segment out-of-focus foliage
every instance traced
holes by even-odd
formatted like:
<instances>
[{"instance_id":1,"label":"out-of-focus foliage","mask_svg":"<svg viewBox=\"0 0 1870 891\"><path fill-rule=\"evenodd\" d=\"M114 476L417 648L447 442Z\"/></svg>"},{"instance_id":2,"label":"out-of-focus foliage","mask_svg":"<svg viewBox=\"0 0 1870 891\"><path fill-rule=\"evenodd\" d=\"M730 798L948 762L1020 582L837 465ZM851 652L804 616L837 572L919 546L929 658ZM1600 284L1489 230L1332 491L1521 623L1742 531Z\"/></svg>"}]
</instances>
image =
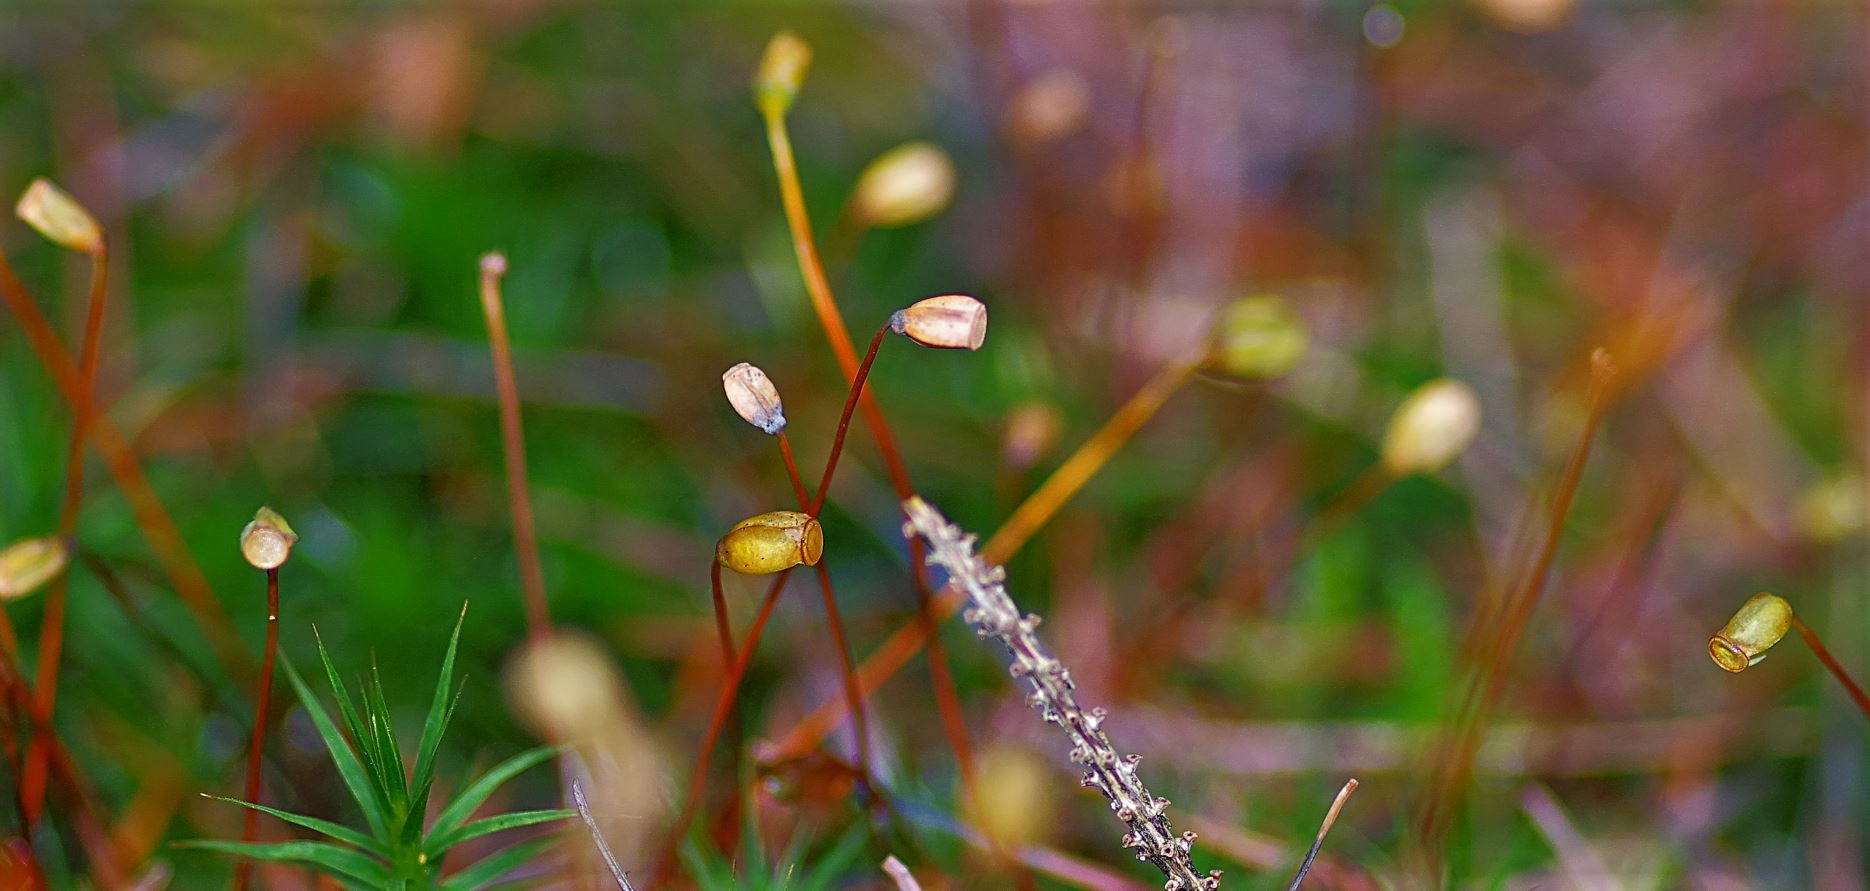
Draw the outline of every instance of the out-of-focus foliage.
<instances>
[{"instance_id":1,"label":"out-of-focus foliage","mask_svg":"<svg viewBox=\"0 0 1870 891\"><path fill-rule=\"evenodd\" d=\"M800 465L814 483L846 393L795 266L750 79L768 38L787 27L811 43L814 62L788 114L806 196L844 314L859 342L913 299L955 292L981 296L995 328L978 354L885 345L871 383L920 492L967 528L989 531L1156 369L1202 349L1217 311L1245 295L1282 294L1310 336L1296 367L1271 383L1201 379L1178 394L1008 567L1013 589L1161 790L1231 887L1282 886L1343 778L1362 779L1308 885L1404 881L1434 855L1458 884L1836 887L1865 875L1864 721L1801 649L1732 676L1708 664L1707 641L1747 593L1780 592L1854 670L1870 669L1862 522L1870 224L1865 10L1852 4L1593 4L1564 0L1362 3L685 5L505 1L462 4L14 4L0 10L0 193L9 201L45 175L101 223L113 263L99 392L240 637L257 654L266 619L263 581L236 546L255 503L277 506L300 537L282 574L282 646L309 665L318 626L341 679L381 666L382 698L404 739L419 734L438 652L465 598L459 657L469 690L434 761L438 777L466 777L539 743L495 689L524 629L475 259L501 248L551 615L608 653L601 740L582 740L598 820L640 878L661 846L635 813L668 817L721 681L707 586L714 545L738 519L795 505L773 441L736 417L720 393L722 371L750 360L779 386ZM254 694L183 604L117 482L92 452L78 524L55 723L126 866L169 865L175 889L219 886L226 859L169 842L240 837L240 811L196 794L237 795ZM877 883L892 852L928 884L1012 884L992 854L964 843L966 809L921 659L872 699L876 764L897 816L866 834L842 733L810 760L762 765L759 746L840 693L816 593L803 578L782 600L750 673L739 765L759 791L742 847L690 851L709 885ZM1505 671L1453 832L1431 853L1415 831L1433 748L1486 646L1464 633L1498 606L1542 536L1542 504L1583 420L1589 352L1603 346L1622 371L1553 568ZM897 502L861 422L822 516L824 549L860 659L915 617ZM14 316L0 313L0 543L46 534L59 515L71 415ZM943 632L975 746L1025 746L1047 757L1063 797L1047 850L1147 883L991 653L951 620ZM1393 481L1372 474L1388 416L1414 387L1444 376L1473 388L1482 425L1445 469ZM896 228L866 227L851 202L863 169L886 150L924 140L953 161L953 198L931 218ZM267 748L266 803L341 823L358 819L303 703L290 703ZM69 344L81 329L89 263L9 219L0 246ZM54 887L76 887L87 862L72 803L55 794L32 849ZM553 806L561 788L537 770L490 800L501 812ZM5 604L30 676L47 605L37 596ZM736 628L749 622L766 580L727 576ZM264 870L267 887L311 888L294 870Z\"/></svg>"}]
</instances>

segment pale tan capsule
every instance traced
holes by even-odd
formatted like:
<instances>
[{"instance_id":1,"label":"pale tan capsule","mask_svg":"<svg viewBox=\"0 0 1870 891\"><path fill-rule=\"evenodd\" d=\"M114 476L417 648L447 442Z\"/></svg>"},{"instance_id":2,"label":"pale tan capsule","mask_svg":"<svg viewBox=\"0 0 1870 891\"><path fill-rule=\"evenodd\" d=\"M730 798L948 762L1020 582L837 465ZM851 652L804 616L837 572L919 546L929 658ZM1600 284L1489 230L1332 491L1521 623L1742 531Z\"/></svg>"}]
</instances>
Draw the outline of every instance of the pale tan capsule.
<instances>
[{"instance_id":1,"label":"pale tan capsule","mask_svg":"<svg viewBox=\"0 0 1870 891\"><path fill-rule=\"evenodd\" d=\"M1208 368L1226 376L1245 379L1267 379L1281 376L1292 370L1304 356L1309 344L1309 332L1304 322L1284 299L1274 295L1259 295L1236 300L1223 311L1216 326L1208 360Z\"/></svg>"},{"instance_id":2,"label":"pale tan capsule","mask_svg":"<svg viewBox=\"0 0 1870 891\"><path fill-rule=\"evenodd\" d=\"M971 823L995 843L1009 850L1047 842L1057 833L1056 820L1059 808L1058 782L1048 761L1029 749L1011 744L995 744L980 752L977 769L979 796L965 809Z\"/></svg>"},{"instance_id":3,"label":"pale tan capsule","mask_svg":"<svg viewBox=\"0 0 1870 891\"><path fill-rule=\"evenodd\" d=\"M1724 670L1737 673L1761 661L1769 649L1783 639L1792 626L1793 611L1788 602L1772 593L1760 592L1745 602L1723 629L1709 641L1709 653L1714 662Z\"/></svg>"},{"instance_id":4,"label":"pale tan capsule","mask_svg":"<svg viewBox=\"0 0 1870 891\"><path fill-rule=\"evenodd\" d=\"M756 366L743 362L732 367L723 374L723 386L726 397L737 414L749 423L770 435L777 434L785 428L787 422L783 410L783 404L776 388L764 371Z\"/></svg>"},{"instance_id":5,"label":"pale tan capsule","mask_svg":"<svg viewBox=\"0 0 1870 891\"><path fill-rule=\"evenodd\" d=\"M54 536L44 536L20 540L0 550L0 600L9 601L18 599L32 593L58 576L68 566L70 550L64 540Z\"/></svg>"},{"instance_id":6,"label":"pale tan capsule","mask_svg":"<svg viewBox=\"0 0 1870 891\"><path fill-rule=\"evenodd\" d=\"M240 537L240 545L243 556L250 565L257 569L272 570L279 568L286 562L298 537L284 517L268 507L261 507L253 519L243 530Z\"/></svg>"},{"instance_id":7,"label":"pale tan capsule","mask_svg":"<svg viewBox=\"0 0 1870 891\"><path fill-rule=\"evenodd\" d=\"M933 143L918 141L899 146L877 157L861 173L853 194L852 210L858 220L872 227L899 227L923 221L941 212L952 200L956 186L956 171L948 154Z\"/></svg>"},{"instance_id":8,"label":"pale tan capsule","mask_svg":"<svg viewBox=\"0 0 1870 891\"><path fill-rule=\"evenodd\" d=\"M763 54L753 80L755 99L763 111L783 113L789 109L797 94L810 67L813 53L809 44L794 31L782 30L771 38Z\"/></svg>"},{"instance_id":9,"label":"pale tan capsule","mask_svg":"<svg viewBox=\"0 0 1870 891\"><path fill-rule=\"evenodd\" d=\"M973 296L955 294L925 298L892 315L889 324L892 331L906 336L922 345L936 348L978 350L982 345L987 332L987 308Z\"/></svg>"},{"instance_id":10,"label":"pale tan capsule","mask_svg":"<svg viewBox=\"0 0 1870 891\"><path fill-rule=\"evenodd\" d=\"M717 545L717 560L722 566L747 575L771 574L800 565L816 565L822 556L823 546L822 530L818 520L806 513L795 511L773 511L751 517L738 523Z\"/></svg>"},{"instance_id":11,"label":"pale tan capsule","mask_svg":"<svg viewBox=\"0 0 1870 891\"><path fill-rule=\"evenodd\" d=\"M1061 68L1045 72L1021 88L1010 100L1004 118L1004 125L1014 140L1024 146L1035 147L1066 136L1079 129L1087 118L1092 99L1091 92L1084 79L1071 70Z\"/></svg>"},{"instance_id":12,"label":"pale tan capsule","mask_svg":"<svg viewBox=\"0 0 1870 891\"><path fill-rule=\"evenodd\" d=\"M46 179L37 177L29 186L16 205L16 215L50 241L71 250L94 255L103 252L104 242L100 226L80 203Z\"/></svg>"},{"instance_id":13,"label":"pale tan capsule","mask_svg":"<svg viewBox=\"0 0 1870 891\"><path fill-rule=\"evenodd\" d=\"M1396 477L1417 473L1432 473L1446 466L1467 447L1479 430L1481 407L1477 396L1467 384L1448 378L1442 378L1425 383L1410 394L1397 408L1384 435L1381 446L1381 463L1385 470Z\"/></svg>"},{"instance_id":14,"label":"pale tan capsule","mask_svg":"<svg viewBox=\"0 0 1870 891\"><path fill-rule=\"evenodd\" d=\"M1866 524L1866 486L1870 484L1860 475L1848 473L1821 482L1805 490L1798 499L1795 513L1799 526L1809 538L1819 542L1832 543L1860 532Z\"/></svg>"}]
</instances>

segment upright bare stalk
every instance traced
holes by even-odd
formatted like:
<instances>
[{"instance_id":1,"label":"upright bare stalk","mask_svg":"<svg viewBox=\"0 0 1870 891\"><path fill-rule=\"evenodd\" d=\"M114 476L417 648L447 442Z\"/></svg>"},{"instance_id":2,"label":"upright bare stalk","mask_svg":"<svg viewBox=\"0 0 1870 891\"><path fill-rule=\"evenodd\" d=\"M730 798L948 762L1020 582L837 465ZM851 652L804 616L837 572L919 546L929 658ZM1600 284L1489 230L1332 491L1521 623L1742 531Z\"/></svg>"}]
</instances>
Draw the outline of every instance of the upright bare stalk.
<instances>
[{"instance_id":1,"label":"upright bare stalk","mask_svg":"<svg viewBox=\"0 0 1870 891\"><path fill-rule=\"evenodd\" d=\"M945 568L953 585L966 593L970 605L962 614L980 637L997 639L1011 655L1010 675L1032 684L1027 703L1039 711L1044 721L1062 727L1072 743L1069 759L1087 767L1080 783L1103 793L1127 828L1122 844L1136 850L1136 858L1152 863L1166 875L1165 891L1191 891L1220 888L1219 870L1201 876L1190 861L1195 832L1175 833L1165 813L1170 802L1149 792L1136 773L1141 755L1119 756L1100 727L1108 713L1101 707L1086 710L1077 703L1069 670L1042 645L1034 633L1041 620L1037 615L1022 615L1004 588L1005 571L974 554L975 536L956 527L918 496L905 500L905 537L921 537L928 542L928 565Z\"/></svg>"}]
</instances>

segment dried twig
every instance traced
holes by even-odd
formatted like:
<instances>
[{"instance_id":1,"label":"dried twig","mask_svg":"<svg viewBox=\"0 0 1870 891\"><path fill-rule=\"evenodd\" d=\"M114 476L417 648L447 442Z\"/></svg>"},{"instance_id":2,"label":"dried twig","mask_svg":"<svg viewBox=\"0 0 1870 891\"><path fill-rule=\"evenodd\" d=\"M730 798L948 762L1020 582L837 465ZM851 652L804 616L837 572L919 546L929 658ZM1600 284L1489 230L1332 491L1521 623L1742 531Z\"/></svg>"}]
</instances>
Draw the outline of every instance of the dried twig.
<instances>
[{"instance_id":1,"label":"dried twig","mask_svg":"<svg viewBox=\"0 0 1870 891\"><path fill-rule=\"evenodd\" d=\"M980 637L997 639L1012 655L1011 676L1031 683L1028 704L1039 710L1044 720L1063 728L1072 742L1070 760L1088 767L1080 782L1103 793L1128 829L1122 844L1135 849L1138 859L1152 863L1168 877L1164 891L1189 891L1220 888L1219 870L1203 875L1196 871L1189 856L1196 833L1175 834L1165 813L1169 800L1151 794L1137 776L1138 755L1119 756L1100 727L1108 713L1102 708L1083 709L1076 701L1069 670L1039 642L1034 632L1040 621L1038 615L1021 615L1003 586L1005 571L974 554L975 536L957 528L918 496L905 500L905 536L924 538L929 544L928 564L942 567L950 574L951 584L965 592L971 604L962 614Z\"/></svg>"},{"instance_id":2,"label":"dried twig","mask_svg":"<svg viewBox=\"0 0 1870 891\"><path fill-rule=\"evenodd\" d=\"M569 790L574 806L585 824L594 843L621 891L634 891L627 877L605 839L590 810L587 799L579 782L574 780L569 783Z\"/></svg>"},{"instance_id":3,"label":"dried twig","mask_svg":"<svg viewBox=\"0 0 1870 891\"><path fill-rule=\"evenodd\" d=\"M1287 891L1297 891L1316 860L1325 839L1336 820L1345 802L1358 786L1358 781L1352 778L1345 783L1335 798L1321 823L1319 831L1293 879L1287 887Z\"/></svg>"}]
</instances>

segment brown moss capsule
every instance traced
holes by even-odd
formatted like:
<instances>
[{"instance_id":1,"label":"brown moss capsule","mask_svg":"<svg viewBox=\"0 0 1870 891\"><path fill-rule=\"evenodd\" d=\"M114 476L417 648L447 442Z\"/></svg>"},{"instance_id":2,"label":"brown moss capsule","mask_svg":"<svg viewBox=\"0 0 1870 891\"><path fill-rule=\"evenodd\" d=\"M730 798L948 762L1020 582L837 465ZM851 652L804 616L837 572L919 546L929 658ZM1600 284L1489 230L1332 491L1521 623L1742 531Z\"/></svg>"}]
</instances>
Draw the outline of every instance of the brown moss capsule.
<instances>
[{"instance_id":1,"label":"brown moss capsule","mask_svg":"<svg viewBox=\"0 0 1870 891\"><path fill-rule=\"evenodd\" d=\"M1234 301L1222 313L1216 326L1208 360L1208 368L1226 376L1245 379L1266 379L1278 377L1290 371L1305 354L1309 341L1309 332L1304 322L1284 299L1273 295L1259 295Z\"/></svg>"},{"instance_id":2,"label":"brown moss capsule","mask_svg":"<svg viewBox=\"0 0 1870 891\"><path fill-rule=\"evenodd\" d=\"M749 423L770 435L778 434L786 425L782 402L776 388L762 369L744 362L731 367L723 375L723 386L726 397L737 414Z\"/></svg>"},{"instance_id":3,"label":"brown moss capsule","mask_svg":"<svg viewBox=\"0 0 1870 891\"><path fill-rule=\"evenodd\" d=\"M67 566L71 552L63 540L53 535L20 540L0 550L0 600L9 601L18 599L32 593L58 576Z\"/></svg>"},{"instance_id":4,"label":"brown moss capsule","mask_svg":"<svg viewBox=\"0 0 1870 891\"><path fill-rule=\"evenodd\" d=\"M936 348L978 350L983 344L987 329L987 309L979 300L971 296L956 294L925 298L894 314L890 320L890 329L922 345Z\"/></svg>"},{"instance_id":5,"label":"brown moss capsule","mask_svg":"<svg viewBox=\"0 0 1870 891\"><path fill-rule=\"evenodd\" d=\"M809 44L794 31L784 30L774 35L765 49L753 80L755 99L763 112L784 114L791 106L809 69L812 58L812 50Z\"/></svg>"},{"instance_id":6,"label":"brown moss capsule","mask_svg":"<svg viewBox=\"0 0 1870 891\"><path fill-rule=\"evenodd\" d=\"M1442 378L1423 384L1405 398L1392 417L1381 444L1381 463L1385 470L1397 477L1418 473L1432 473L1446 466L1466 448L1479 430L1481 409L1478 397L1468 385L1452 378Z\"/></svg>"},{"instance_id":7,"label":"brown moss capsule","mask_svg":"<svg viewBox=\"0 0 1870 891\"><path fill-rule=\"evenodd\" d=\"M876 227L898 227L920 222L934 216L948 206L955 192L956 174L953 164L946 152L934 144L926 142L911 142L888 151L871 162L860 175L852 200L853 213L865 224Z\"/></svg>"},{"instance_id":8,"label":"brown moss capsule","mask_svg":"<svg viewBox=\"0 0 1870 891\"><path fill-rule=\"evenodd\" d=\"M816 565L822 556L823 542L821 525L812 515L796 511L774 511L754 516L738 523L717 545L717 561L723 566L743 574L754 575L770 574L801 565Z\"/></svg>"},{"instance_id":9,"label":"brown moss capsule","mask_svg":"<svg viewBox=\"0 0 1870 891\"><path fill-rule=\"evenodd\" d=\"M261 507L253 519L243 530L240 537L240 545L243 556L250 565L260 570L275 570L286 562L298 537L284 517L268 507Z\"/></svg>"},{"instance_id":10,"label":"brown moss capsule","mask_svg":"<svg viewBox=\"0 0 1870 891\"><path fill-rule=\"evenodd\" d=\"M1792 626L1793 612L1788 602L1772 593L1761 592L1746 601L1722 630L1709 641L1709 653L1714 662L1726 671L1738 673L1762 660L1766 652L1786 635Z\"/></svg>"},{"instance_id":11,"label":"brown moss capsule","mask_svg":"<svg viewBox=\"0 0 1870 891\"><path fill-rule=\"evenodd\" d=\"M44 178L37 178L22 195L15 208L17 216L47 239L70 250L93 255L101 253L104 247L103 235L97 222L76 200Z\"/></svg>"}]
</instances>

